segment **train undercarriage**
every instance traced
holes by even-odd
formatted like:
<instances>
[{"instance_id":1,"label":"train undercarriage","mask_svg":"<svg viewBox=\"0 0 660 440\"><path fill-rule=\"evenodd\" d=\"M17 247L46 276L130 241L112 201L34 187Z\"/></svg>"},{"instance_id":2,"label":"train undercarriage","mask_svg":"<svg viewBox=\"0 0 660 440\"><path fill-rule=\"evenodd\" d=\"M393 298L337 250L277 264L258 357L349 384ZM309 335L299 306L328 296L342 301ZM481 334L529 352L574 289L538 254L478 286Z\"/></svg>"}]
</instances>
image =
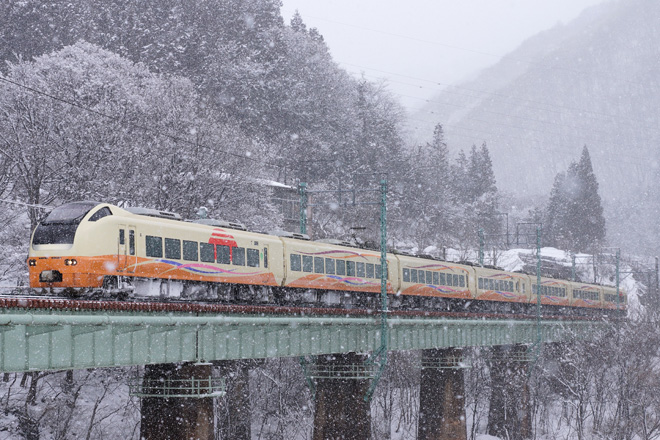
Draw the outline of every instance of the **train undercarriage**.
<instances>
[{"instance_id":1,"label":"train undercarriage","mask_svg":"<svg viewBox=\"0 0 660 440\"><path fill-rule=\"evenodd\" d=\"M379 293L320 290L220 283L196 282L167 279L156 279L121 276L106 276L101 289L40 289L37 293L62 295L72 298L135 301L172 302L193 302L217 304L286 307L311 307L317 309L327 308L353 310L359 309L377 313L381 308L381 297ZM537 316L537 302L521 303L458 299L439 297L388 294L388 311L437 312L459 313L464 315L484 313L509 317L513 315ZM620 316L615 310L553 306L542 303L540 311L542 316L573 316L603 318Z\"/></svg>"}]
</instances>

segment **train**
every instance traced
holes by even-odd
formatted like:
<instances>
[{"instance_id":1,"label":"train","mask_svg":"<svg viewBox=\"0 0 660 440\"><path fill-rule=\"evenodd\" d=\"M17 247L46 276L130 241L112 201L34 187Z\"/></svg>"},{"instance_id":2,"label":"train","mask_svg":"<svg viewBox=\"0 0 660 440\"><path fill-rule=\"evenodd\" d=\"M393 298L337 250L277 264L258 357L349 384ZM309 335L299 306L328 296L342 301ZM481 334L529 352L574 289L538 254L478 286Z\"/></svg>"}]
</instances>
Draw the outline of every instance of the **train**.
<instances>
[{"instance_id":1,"label":"train","mask_svg":"<svg viewBox=\"0 0 660 440\"><path fill-rule=\"evenodd\" d=\"M146 208L122 208L106 203L84 201L69 203L53 209L32 233L27 261L31 289L76 294L146 297L172 301L196 300L287 305L296 304L353 308L358 307L379 309L382 266L380 252L333 240L313 241L301 234L250 232L241 224L211 219L185 220L178 214ZM445 261L431 257L387 252L386 285L390 309L450 310L507 312L534 311L539 297L544 312L563 313L624 315L627 308L627 294L612 287L544 277L539 285L535 275Z\"/></svg>"}]
</instances>

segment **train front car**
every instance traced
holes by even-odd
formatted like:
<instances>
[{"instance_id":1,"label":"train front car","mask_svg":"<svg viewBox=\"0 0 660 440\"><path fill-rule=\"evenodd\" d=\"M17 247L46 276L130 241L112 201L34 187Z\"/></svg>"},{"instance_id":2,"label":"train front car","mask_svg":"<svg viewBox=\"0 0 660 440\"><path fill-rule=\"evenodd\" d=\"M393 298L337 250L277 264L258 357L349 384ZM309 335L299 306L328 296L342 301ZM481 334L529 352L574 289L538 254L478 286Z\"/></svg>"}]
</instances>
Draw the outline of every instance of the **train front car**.
<instances>
[{"instance_id":1,"label":"train front car","mask_svg":"<svg viewBox=\"0 0 660 440\"><path fill-rule=\"evenodd\" d=\"M33 233L28 255L29 278L31 288L62 288L77 289L102 287L104 276L108 271L108 261L112 261L110 256L116 256L116 242L104 239L103 231L113 214L111 205L94 202L74 202L56 208L39 224Z\"/></svg>"}]
</instances>

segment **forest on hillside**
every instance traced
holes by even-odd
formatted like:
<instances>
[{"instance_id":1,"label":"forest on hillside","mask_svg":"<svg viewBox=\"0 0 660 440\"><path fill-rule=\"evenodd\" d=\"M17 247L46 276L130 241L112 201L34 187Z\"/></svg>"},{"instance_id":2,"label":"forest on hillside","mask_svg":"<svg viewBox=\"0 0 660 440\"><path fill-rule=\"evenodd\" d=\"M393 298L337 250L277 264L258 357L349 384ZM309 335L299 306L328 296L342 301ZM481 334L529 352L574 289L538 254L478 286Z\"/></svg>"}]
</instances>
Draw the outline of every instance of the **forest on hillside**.
<instances>
[{"instance_id":1,"label":"forest on hillside","mask_svg":"<svg viewBox=\"0 0 660 440\"><path fill-rule=\"evenodd\" d=\"M27 284L25 261L31 231L51 207L75 200L91 200L174 211L192 219L203 205L212 217L244 223L252 230L269 231L294 225L300 181L313 190L376 188L382 178L388 179L388 245L418 253L443 254L442 248L453 248L460 259L472 258L482 236L495 264L497 251L512 243L515 224L544 225L544 243L573 251L595 250L607 244L598 180L592 167L588 145L556 179L546 198L522 202L498 190L488 141L448 147L442 121L435 121L433 134L418 144L406 142L405 112L384 84L353 77L337 65L319 30L307 27L299 14L286 21L281 15L279 0L147 0L139 3L126 0L4 0L0 8L0 287ZM648 312L634 322L613 326L593 341L550 347L517 373L519 381L503 396L493 389L492 365L498 361L496 350L466 348L465 399L470 439L485 433L506 436L488 423L494 395L518 406L521 386L528 387L535 439L660 438L657 316L647 300ZM139 435L139 400L128 393L128 376L139 376L141 367L3 375L0 384L0 432L22 439L135 438ZM229 387L243 388L243 419L229 421L228 398L220 402L216 414L218 438L238 438L227 427L249 429L253 438L286 439L308 438L313 424L313 402L296 358L229 362L219 366L230 379ZM395 352L371 405L372 438L415 438L419 410L420 352ZM310 227L314 238L341 238L372 245L379 238L378 207L339 203L329 194L326 207L314 207ZM613 279L611 267L602 280Z\"/></svg>"},{"instance_id":2,"label":"forest on hillside","mask_svg":"<svg viewBox=\"0 0 660 440\"><path fill-rule=\"evenodd\" d=\"M439 122L432 138L416 146L404 143L404 111L383 85L347 75L334 61L318 30L308 28L297 14L286 24L275 0L217 0L199 3L182 0L154 1L145 6L126 1L100 2L10 1L0 4L0 187L3 255L7 255L6 277L22 268L29 234L50 207L74 200L92 200L175 211L190 219L204 205L212 217L244 223L254 230L267 231L284 228L286 204L297 203L296 183L307 182L311 190L378 187L379 180L387 178L389 245L415 249L476 246L479 227L494 235L504 229L492 163L486 144L472 147L451 159ZM327 209L319 208L313 213L311 229L316 237L348 238L363 242L376 241L379 229L376 209L341 205L329 201ZM272 181L292 187L287 194L274 197Z\"/></svg>"}]
</instances>

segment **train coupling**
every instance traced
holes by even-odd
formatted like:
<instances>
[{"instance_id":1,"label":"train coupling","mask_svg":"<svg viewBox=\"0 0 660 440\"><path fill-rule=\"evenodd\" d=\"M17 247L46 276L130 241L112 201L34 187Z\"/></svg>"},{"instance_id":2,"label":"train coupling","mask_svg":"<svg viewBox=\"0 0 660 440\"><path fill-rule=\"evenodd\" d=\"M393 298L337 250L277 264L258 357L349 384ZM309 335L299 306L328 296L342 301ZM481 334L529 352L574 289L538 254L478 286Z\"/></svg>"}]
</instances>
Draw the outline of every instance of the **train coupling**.
<instances>
[{"instance_id":1,"label":"train coupling","mask_svg":"<svg viewBox=\"0 0 660 440\"><path fill-rule=\"evenodd\" d=\"M39 278L40 283L50 283L61 282L63 281L63 277L61 272L56 270L45 270L40 273Z\"/></svg>"}]
</instances>

